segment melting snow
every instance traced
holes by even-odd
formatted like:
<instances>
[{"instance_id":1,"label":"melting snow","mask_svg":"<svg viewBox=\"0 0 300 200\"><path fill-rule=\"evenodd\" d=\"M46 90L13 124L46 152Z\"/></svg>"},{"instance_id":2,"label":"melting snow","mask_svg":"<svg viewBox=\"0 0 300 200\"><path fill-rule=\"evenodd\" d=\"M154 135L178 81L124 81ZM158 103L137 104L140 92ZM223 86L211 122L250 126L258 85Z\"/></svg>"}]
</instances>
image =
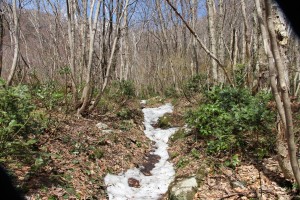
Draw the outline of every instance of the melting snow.
<instances>
[{"instance_id":1,"label":"melting snow","mask_svg":"<svg viewBox=\"0 0 300 200\"><path fill-rule=\"evenodd\" d=\"M150 124L155 124L158 120L158 118L162 116L166 113L171 113L174 107L170 104L166 104L157 108L143 108L144 117L145 133L147 137L151 140L155 142L155 152L152 153L161 157L161 158L157 164L155 164L155 168L151 171L152 176L146 176L140 172L139 168L129 169L127 172L116 175L108 174L105 178L105 183L108 187L107 188L107 192L110 200L152 200L159 199L161 195L165 194L167 192L169 184L173 181L175 173L173 166L170 162L167 161L169 157L167 150L168 146L167 143L169 138L178 128L163 129L156 129ZM130 187L128 184L128 179L130 178L136 179L141 183L139 188Z\"/></svg>"}]
</instances>

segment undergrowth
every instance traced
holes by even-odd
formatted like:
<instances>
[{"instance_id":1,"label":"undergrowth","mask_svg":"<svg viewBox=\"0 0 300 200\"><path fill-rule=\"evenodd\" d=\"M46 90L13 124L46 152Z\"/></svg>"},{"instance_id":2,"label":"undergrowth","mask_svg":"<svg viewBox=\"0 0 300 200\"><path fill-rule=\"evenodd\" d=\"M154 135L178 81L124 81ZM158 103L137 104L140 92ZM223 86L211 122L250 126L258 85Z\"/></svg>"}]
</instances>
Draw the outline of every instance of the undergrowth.
<instances>
[{"instance_id":1,"label":"undergrowth","mask_svg":"<svg viewBox=\"0 0 300 200\"><path fill-rule=\"evenodd\" d=\"M1 162L5 161L7 156L12 157L18 157L18 159L28 160L28 155L34 155L34 146L37 142L33 134L41 133L46 127L46 123L43 123L43 120L46 120L44 114L36 110L36 106L32 102L32 98L29 91L28 87L24 85L20 85L13 87L9 87L5 86L5 82L2 80L0 80L0 158Z\"/></svg>"},{"instance_id":2,"label":"undergrowth","mask_svg":"<svg viewBox=\"0 0 300 200\"><path fill-rule=\"evenodd\" d=\"M205 96L204 102L195 110L190 111L186 113L186 122L195 129L199 136L205 140L207 145L207 152L211 154L216 154L230 152L241 151L247 149L251 151L258 147L269 151L274 147L274 138L272 139L271 129L275 119L275 114L266 107L271 98L271 94L262 92L253 97L248 89L227 87L223 88L215 87L208 92L204 92ZM254 141L249 141L256 138L254 134L259 134L259 144L256 144L256 147L253 146Z\"/></svg>"}]
</instances>

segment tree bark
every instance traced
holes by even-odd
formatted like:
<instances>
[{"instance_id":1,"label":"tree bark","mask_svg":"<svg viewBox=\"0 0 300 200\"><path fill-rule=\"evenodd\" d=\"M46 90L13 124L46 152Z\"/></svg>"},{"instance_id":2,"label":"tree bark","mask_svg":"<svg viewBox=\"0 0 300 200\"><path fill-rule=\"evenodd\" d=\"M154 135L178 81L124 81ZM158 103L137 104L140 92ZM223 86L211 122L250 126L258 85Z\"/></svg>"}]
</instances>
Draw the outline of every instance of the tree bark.
<instances>
[{"instance_id":1,"label":"tree bark","mask_svg":"<svg viewBox=\"0 0 300 200\"><path fill-rule=\"evenodd\" d=\"M218 51L219 58L222 63L225 63L225 57L224 32L224 28L223 30L224 24L224 13L223 0L219 0L219 8L218 25L218 34L219 32L218 39L218 46L217 53ZM224 75L223 71L219 70L218 71L218 80L222 83L224 83Z\"/></svg>"},{"instance_id":2,"label":"tree bark","mask_svg":"<svg viewBox=\"0 0 300 200\"><path fill-rule=\"evenodd\" d=\"M74 14L74 1L72 0L66 0L67 10L68 28L68 37L69 43L70 57L69 61L71 73L72 89L73 99L73 103L75 107L77 103L77 95L76 77L77 77L75 63L75 33Z\"/></svg>"},{"instance_id":3,"label":"tree bark","mask_svg":"<svg viewBox=\"0 0 300 200\"><path fill-rule=\"evenodd\" d=\"M117 45L121 36L121 32L120 28L122 19L124 17L124 13L128 6L129 2L129 0L125 0L124 10L122 12L120 11L119 15L118 15L116 27L116 35L113 42L110 56L107 67L104 73L105 73L104 80L99 92L100 93L96 96L94 104L93 104L89 107L89 111L92 111L99 102L101 100L104 90L106 89L113 64L114 59L117 51Z\"/></svg>"},{"instance_id":4,"label":"tree bark","mask_svg":"<svg viewBox=\"0 0 300 200\"><path fill-rule=\"evenodd\" d=\"M271 48L272 51L274 56L276 66L278 73L279 85L280 87L283 104L286 122L285 123L285 136L287 140L288 149L289 155L290 160L294 176L295 179L298 185L300 185L300 173L298 161L296 154L297 149L296 147L293 129L293 120L292 116L291 105L288 88L285 77L285 72L284 65L281 58L279 49L274 28L272 12L271 7L271 1L269 0L265 0L267 19L270 38Z\"/></svg>"},{"instance_id":5,"label":"tree bark","mask_svg":"<svg viewBox=\"0 0 300 200\"><path fill-rule=\"evenodd\" d=\"M4 15L3 2L0 2L0 79L1 77L3 66L3 46L4 30Z\"/></svg>"},{"instance_id":6,"label":"tree bark","mask_svg":"<svg viewBox=\"0 0 300 200\"><path fill-rule=\"evenodd\" d=\"M277 122L277 129L278 133L276 142L278 154L277 158L284 174L286 178L292 178L291 175L293 174L296 181L299 186L300 180L298 162L296 156L296 150L294 140L293 129L293 125L291 112L290 101L285 83L283 71L282 66L280 59L280 55L277 46L276 48L277 43L273 26L271 11L271 3L269 0L265 0L267 23L268 27L266 27L266 23L262 13L261 5L259 0L255 0L256 7L263 40L264 44L265 51L268 57L270 78L272 92L274 96L276 103L278 114L279 112L280 121ZM286 145L285 138L287 139L287 149ZM279 92L277 88L281 88ZM276 80L277 75L279 80Z\"/></svg>"},{"instance_id":7,"label":"tree bark","mask_svg":"<svg viewBox=\"0 0 300 200\"><path fill-rule=\"evenodd\" d=\"M9 86L12 85L12 81L16 70L18 58L19 56L19 20L18 20L16 0L13 0L12 5L13 18L13 22L14 26L12 32L13 30L14 54L13 59L11 67L7 81L7 85Z\"/></svg>"},{"instance_id":8,"label":"tree bark","mask_svg":"<svg viewBox=\"0 0 300 200\"><path fill-rule=\"evenodd\" d=\"M214 4L214 0L207 0L206 3L207 9L208 27L209 36L210 50L212 54L216 55L216 47L215 28L215 14L214 10L215 10ZM218 77L217 62L213 59L211 59L212 73L213 80L213 84L216 85L218 82Z\"/></svg>"},{"instance_id":9,"label":"tree bark","mask_svg":"<svg viewBox=\"0 0 300 200\"><path fill-rule=\"evenodd\" d=\"M93 0L91 6L90 10L89 23L89 34L90 38L89 47L89 52L88 61L86 78L85 82L85 86L83 90L81 101L82 101L82 106L77 110L77 114L80 115L86 110L90 102L91 81L92 71L92 67L94 48L94 44L95 36L97 28L98 17L100 10L101 1L100 0L98 1L95 13L94 12L95 0ZM93 13L94 15L94 21L92 20L93 18Z\"/></svg>"},{"instance_id":10,"label":"tree bark","mask_svg":"<svg viewBox=\"0 0 300 200\"><path fill-rule=\"evenodd\" d=\"M195 37L193 37L192 40L192 45L193 57L192 62L193 60L193 68L195 68L196 72L196 74L199 74L200 72L198 59L197 48L197 42ZM197 15L198 1L197 0L192 0L191 11L192 9L192 27L194 31L195 29L197 17Z\"/></svg>"}]
</instances>

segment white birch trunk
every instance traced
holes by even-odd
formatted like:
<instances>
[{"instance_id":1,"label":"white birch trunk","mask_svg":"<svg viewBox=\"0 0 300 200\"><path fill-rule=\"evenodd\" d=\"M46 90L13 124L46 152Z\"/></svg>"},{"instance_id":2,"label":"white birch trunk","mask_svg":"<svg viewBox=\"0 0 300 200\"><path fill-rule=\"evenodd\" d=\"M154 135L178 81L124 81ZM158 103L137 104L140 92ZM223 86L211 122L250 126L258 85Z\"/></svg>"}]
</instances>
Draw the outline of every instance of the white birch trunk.
<instances>
[{"instance_id":1,"label":"white birch trunk","mask_svg":"<svg viewBox=\"0 0 300 200\"><path fill-rule=\"evenodd\" d=\"M12 81L16 70L18 58L19 56L19 22L18 20L16 0L14 0L12 1L13 5L12 7L13 17L13 30L12 36L13 34L13 39L14 45L13 43L14 48L14 52L13 59L9 74L7 81L7 85L9 86L12 85Z\"/></svg>"}]
</instances>

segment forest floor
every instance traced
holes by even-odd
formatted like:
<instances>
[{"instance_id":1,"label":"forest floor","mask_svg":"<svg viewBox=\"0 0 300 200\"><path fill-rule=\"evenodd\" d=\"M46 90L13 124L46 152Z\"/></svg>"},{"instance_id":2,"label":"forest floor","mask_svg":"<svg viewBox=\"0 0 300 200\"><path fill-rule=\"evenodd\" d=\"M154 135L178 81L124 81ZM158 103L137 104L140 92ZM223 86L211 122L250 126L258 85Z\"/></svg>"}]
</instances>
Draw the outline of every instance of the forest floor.
<instances>
[{"instance_id":1,"label":"forest floor","mask_svg":"<svg viewBox=\"0 0 300 200\"><path fill-rule=\"evenodd\" d=\"M27 192L26 197L31 200L44 199L107 199L105 189L104 178L107 173L117 174L130 168L137 167L143 164L152 147L151 141L143 134L143 115L139 101L135 100L129 100L121 107L127 109L125 113L119 108L105 115L93 114L87 119L54 113L56 124L44 134L38 136L39 143L38 147L41 157L35 161L43 163L37 168L24 164L20 165L13 162L8 166L17 178L22 187ZM226 158L221 159L209 156L205 152L204 145L205 141L195 137L192 132L187 135L179 132L171 138L169 152L171 161L174 165L176 172L176 179L192 176L196 176L200 184L194 199L269 199L292 199L293 192L291 183L285 180L279 170L279 166L273 157L266 158L260 162L250 159L237 159L234 167L224 165ZM164 100L157 97L146 106L154 107L170 101L175 107L171 122L172 126L183 127L184 123L183 117L186 110L193 106L185 100ZM106 124L107 128L96 127L99 122Z\"/></svg>"},{"instance_id":2,"label":"forest floor","mask_svg":"<svg viewBox=\"0 0 300 200\"><path fill-rule=\"evenodd\" d=\"M283 178L283 175L280 171L278 163L275 158L275 156L267 157L260 161L255 158L251 158L247 156L242 156L237 154L235 159L228 163L231 158L227 156L211 156L206 153L205 145L205 141L198 137L196 133L191 132L187 135L179 132L171 138L169 151L170 157L170 161L174 164L176 171L176 178L180 179L184 177L196 176L200 184L194 199L213 200L256 199L264 200L275 199L286 200L291 199L294 194L291 183ZM179 116L183 116L186 111L193 106L190 102L182 99L175 104L175 108L174 115Z\"/></svg>"}]
</instances>

